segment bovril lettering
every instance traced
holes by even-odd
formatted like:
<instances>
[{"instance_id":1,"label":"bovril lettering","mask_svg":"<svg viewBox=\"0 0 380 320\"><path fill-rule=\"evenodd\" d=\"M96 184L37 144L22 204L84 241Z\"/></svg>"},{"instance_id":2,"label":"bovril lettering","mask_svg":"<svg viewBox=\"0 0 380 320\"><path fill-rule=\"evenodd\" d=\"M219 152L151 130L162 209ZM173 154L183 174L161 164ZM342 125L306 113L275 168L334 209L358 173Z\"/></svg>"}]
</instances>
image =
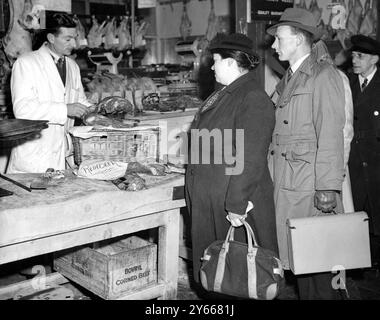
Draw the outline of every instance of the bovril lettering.
<instances>
[{"instance_id":1,"label":"bovril lettering","mask_svg":"<svg viewBox=\"0 0 380 320\"><path fill-rule=\"evenodd\" d=\"M140 279L146 277L148 277L150 273L150 270L146 270L148 271L140 272L138 274L132 275L128 277L121 279L117 280L116 283L117 286ZM125 274L127 274L138 271L142 271L141 265L137 266L135 266L130 268L126 268L125 270Z\"/></svg>"},{"instance_id":2,"label":"bovril lettering","mask_svg":"<svg viewBox=\"0 0 380 320\"><path fill-rule=\"evenodd\" d=\"M135 266L128 268L125 269L125 274L127 274L138 271L142 271L142 269L141 265L136 265L138 266Z\"/></svg>"}]
</instances>

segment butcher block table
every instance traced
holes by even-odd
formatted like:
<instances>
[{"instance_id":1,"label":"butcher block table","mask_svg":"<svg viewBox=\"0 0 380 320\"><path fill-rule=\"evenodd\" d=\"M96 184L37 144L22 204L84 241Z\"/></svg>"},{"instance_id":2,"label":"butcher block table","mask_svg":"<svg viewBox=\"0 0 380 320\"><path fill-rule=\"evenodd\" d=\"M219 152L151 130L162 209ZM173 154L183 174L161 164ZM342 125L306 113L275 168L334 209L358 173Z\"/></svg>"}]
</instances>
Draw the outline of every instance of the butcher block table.
<instances>
[{"instance_id":1,"label":"butcher block table","mask_svg":"<svg viewBox=\"0 0 380 320\"><path fill-rule=\"evenodd\" d=\"M110 182L79 178L67 171L64 179L56 182L45 190L34 190L30 192L0 178L0 186L14 193L10 196L0 198L0 265L19 260L116 237L154 228L158 228L158 263L157 284L120 299L175 299L177 293L179 237L179 209L185 206L182 191L184 177L180 174L170 174L161 177L145 176L147 189L139 191L121 191ZM26 282L0 288L0 299L9 299L18 290L28 285ZM27 186L40 174L13 174L7 176ZM46 283L63 283L68 281L58 273L47 274Z\"/></svg>"}]
</instances>

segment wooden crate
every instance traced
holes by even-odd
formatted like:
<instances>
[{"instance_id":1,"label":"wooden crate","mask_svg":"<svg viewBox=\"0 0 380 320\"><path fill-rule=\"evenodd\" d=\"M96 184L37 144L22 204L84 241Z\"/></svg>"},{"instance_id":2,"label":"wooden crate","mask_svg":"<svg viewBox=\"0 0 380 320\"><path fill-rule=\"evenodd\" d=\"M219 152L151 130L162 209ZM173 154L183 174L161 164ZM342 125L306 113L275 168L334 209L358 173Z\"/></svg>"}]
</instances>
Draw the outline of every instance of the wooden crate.
<instances>
[{"instance_id":1,"label":"wooden crate","mask_svg":"<svg viewBox=\"0 0 380 320\"><path fill-rule=\"evenodd\" d=\"M75 163L78 165L85 160L108 160L125 162L138 161L150 161L154 162L158 160L159 156L159 128L145 126L147 127L141 128L137 127L128 131L111 130L107 129L101 130L94 130L101 133L101 136L92 137L87 139L73 136L74 158Z\"/></svg>"},{"instance_id":2,"label":"wooden crate","mask_svg":"<svg viewBox=\"0 0 380 320\"><path fill-rule=\"evenodd\" d=\"M105 299L115 299L134 292L157 283L157 245L142 239L136 236L132 236L128 238L106 246L95 249L88 247L83 248L74 252L64 254L59 256L56 254L54 261L54 268L61 274L99 296Z\"/></svg>"}]
</instances>

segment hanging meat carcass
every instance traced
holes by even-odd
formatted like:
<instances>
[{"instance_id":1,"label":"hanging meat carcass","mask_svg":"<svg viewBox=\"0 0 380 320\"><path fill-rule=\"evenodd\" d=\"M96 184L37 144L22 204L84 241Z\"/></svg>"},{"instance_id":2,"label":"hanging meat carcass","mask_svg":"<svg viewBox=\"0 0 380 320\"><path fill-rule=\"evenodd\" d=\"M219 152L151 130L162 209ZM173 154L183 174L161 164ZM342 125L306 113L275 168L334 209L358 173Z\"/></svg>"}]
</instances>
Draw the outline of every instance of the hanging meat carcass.
<instances>
[{"instance_id":1,"label":"hanging meat carcass","mask_svg":"<svg viewBox=\"0 0 380 320\"><path fill-rule=\"evenodd\" d=\"M123 50L130 48L132 44L132 42L130 30L128 25L129 21L128 17L126 16L124 16L122 20L118 29L118 37L119 39L118 50L122 51Z\"/></svg>"},{"instance_id":2,"label":"hanging meat carcass","mask_svg":"<svg viewBox=\"0 0 380 320\"><path fill-rule=\"evenodd\" d=\"M317 1L318 0L312 0L310 4L309 10L313 15L315 18L317 22L317 25L319 25L321 21L322 13L322 8L319 7Z\"/></svg>"},{"instance_id":3,"label":"hanging meat carcass","mask_svg":"<svg viewBox=\"0 0 380 320\"><path fill-rule=\"evenodd\" d=\"M88 46L91 48L98 48L102 45L103 39L103 37L105 33L105 26L107 22L106 19L100 26L95 16L92 16L92 26L89 31L89 33L87 37L88 42Z\"/></svg>"},{"instance_id":4,"label":"hanging meat carcass","mask_svg":"<svg viewBox=\"0 0 380 320\"><path fill-rule=\"evenodd\" d=\"M214 4L214 0L210 0L210 13L208 19L208 24L206 32L206 38L209 42L210 41L215 37L219 30L219 18L215 15Z\"/></svg>"},{"instance_id":5,"label":"hanging meat carcass","mask_svg":"<svg viewBox=\"0 0 380 320\"><path fill-rule=\"evenodd\" d=\"M118 40L116 37L116 21L114 16L111 20L108 16L107 18L108 21L105 27L104 46L105 49L111 49L117 46L118 44Z\"/></svg>"},{"instance_id":6,"label":"hanging meat carcass","mask_svg":"<svg viewBox=\"0 0 380 320\"><path fill-rule=\"evenodd\" d=\"M186 4L186 0L184 0L183 3L183 12L181 20L180 31L180 33L184 41L190 36L191 32L191 25L192 25L187 13Z\"/></svg>"},{"instance_id":7,"label":"hanging meat carcass","mask_svg":"<svg viewBox=\"0 0 380 320\"><path fill-rule=\"evenodd\" d=\"M35 5L33 5L31 0L25 0L25 3L23 13L21 18L21 22L24 28L29 30L32 29L40 29L40 25L39 20L41 12L45 10L44 6L39 4Z\"/></svg>"},{"instance_id":8,"label":"hanging meat carcass","mask_svg":"<svg viewBox=\"0 0 380 320\"><path fill-rule=\"evenodd\" d=\"M77 49L82 49L86 47L87 47L88 43L86 38L86 34L85 29L80 20L76 15L74 15L73 20L74 20L76 24L76 28L77 34L76 43Z\"/></svg>"},{"instance_id":9,"label":"hanging meat carcass","mask_svg":"<svg viewBox=\"0 0 380 320\"><path fill-rule=\"evenodd\" d=\"M354 35L358 34L362 19L362 14L363 8L361 3L360 0L354 0L354 1L353 5L351 0L349 2L349 15L347 20L347 24L346 28L350 35Z\"/></svg>"},{"instance_id":10,"label":"hanging meat carcass","mask_svg":"<svg viewBox=\"0 0 380 320\"><path fill-rule=\"evenodd\" d=\"M32 38L30 32L26 29L30 29L34 28L37 29L40 27L38 21L38 16L40 12L40 7L35 7L33 11L33 5L31 0L19 1L21 0L9 0L10 18L10 22L8 30L2 41L5 54L11 66L17 58L22 54L27 52L32 51Z\"/></svg>"},{"instance_id":11,"label":"hanging meat carcass","mask_svg":"<svg viewBox=\"0 0 380 320\"><path fill-rule=\"evenodd\" d=\"M294 7L298 8L307 9L306 3L305 0L299 0L298 2L294 1Z\"/></svg>"},{"instance_id":12,"label":"hanging meat carcass","mask_svg":"<svg viewBox=\"0 0 380 320\"><path fill-rule=\"evenodd\" d=\"M144 38L146 33L149 26L149 23L145 21L141 21L140 23L136 23L135 26L136 30L135 34L135 38L134 45L136 48L143 47L146 45L146 41Z\"/></svg>"},{"instance_id":13,"label":"hanging meat carcass","mask_svg":"<svg viewBox=\"0 0 380 320\"><path fill-rule=\"evenodd\" d=\"M377 33L378 15L378 7L377 0L373 0L372 3L371 15L374 27L373 33L372 36L375 37L376 37Z\"/></svg>"},{"instance_id":14,"label":"hanging meat carcass","mask_svg":"<svg viewBox=\"0 0 380 320\"><path fill-rule=\"evenodd\" d=\"M374 19L373 8L373 3L376 1L371 0L367 0L365 4L364 11L364 17L360 26L359 33L364 35L367 36L376 36L376 27L377 19ZM377 16L377 11L376 14Z\"/></svg>"}]
</instances>

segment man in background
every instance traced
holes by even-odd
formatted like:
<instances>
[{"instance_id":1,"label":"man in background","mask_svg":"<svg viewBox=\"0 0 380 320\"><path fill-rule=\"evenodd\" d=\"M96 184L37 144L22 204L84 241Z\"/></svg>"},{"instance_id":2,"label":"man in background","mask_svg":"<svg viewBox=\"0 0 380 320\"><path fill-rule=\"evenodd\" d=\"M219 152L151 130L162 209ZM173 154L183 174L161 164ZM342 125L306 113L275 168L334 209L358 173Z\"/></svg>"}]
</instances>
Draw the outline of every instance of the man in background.
<instances>
[{"instance_id":1,"label":"man in background","mask_svg":"<svg viewBox=\"0 0 380 320\"><path fill-rule=\"evenodd\" d=\"M55 14L46 21L46 41L38 50L24 54L17 59L13 66L11 78L11 90L14 114L16 118L35 120L49 120L49 127L41 131L40 136L26 141L20 141L12 150L7 173L44 172L49 168L60 170L65 169L65 159L68 154L69 144L68 129L73 126L74 118L80 118L85 114L90 103L86 99L81 81L79 68L75 61L68 57L76 45L75 40L77 36L76 24L67 13Z\"/></svg>"},{"instance_id":2,"label":"man in background","mask_svg":"<svg viewBox=\"0 0 380 320\"><path fill-rule=\"evenodd\" d=\"M354 138L351 145L351 152L349 161L352 189L355 211L366 211L369 217L370 239L371 245L372 265L378 269L380 265L380 198L379 193L380 181L380 72L377 67L379 61L380 51L380 43L372 38L361 35L356 35L351 38L352 48L351 47L352 56L353 74L350 75L350 84L353 97L354 111Z\"/></svg>"}]
</instances>

